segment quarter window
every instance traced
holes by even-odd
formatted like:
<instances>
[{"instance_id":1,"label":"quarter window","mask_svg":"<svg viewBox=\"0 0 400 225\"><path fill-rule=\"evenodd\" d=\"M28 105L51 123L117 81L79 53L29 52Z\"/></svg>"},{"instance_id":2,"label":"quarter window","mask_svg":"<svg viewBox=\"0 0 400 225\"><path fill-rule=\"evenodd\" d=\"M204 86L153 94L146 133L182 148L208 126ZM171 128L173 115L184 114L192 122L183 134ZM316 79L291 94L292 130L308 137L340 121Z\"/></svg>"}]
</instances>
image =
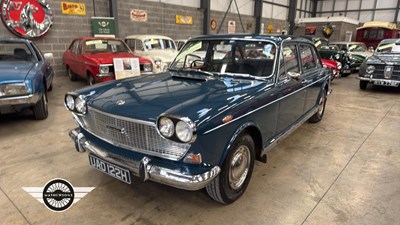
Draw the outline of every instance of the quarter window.
<instances>
[{"instance_id":1,"label":"quarter window","mask_svg":"<svg viewBox=\"0 0 400 225\"><path fill-rule=\"evenodd\" d=\"M302 68L305 70L311 69L316 67L316 63L315 58L313 53L312 48L310 45L300 44L299 46L301 62L302 64Z\"/></svg>"}]
</instances>

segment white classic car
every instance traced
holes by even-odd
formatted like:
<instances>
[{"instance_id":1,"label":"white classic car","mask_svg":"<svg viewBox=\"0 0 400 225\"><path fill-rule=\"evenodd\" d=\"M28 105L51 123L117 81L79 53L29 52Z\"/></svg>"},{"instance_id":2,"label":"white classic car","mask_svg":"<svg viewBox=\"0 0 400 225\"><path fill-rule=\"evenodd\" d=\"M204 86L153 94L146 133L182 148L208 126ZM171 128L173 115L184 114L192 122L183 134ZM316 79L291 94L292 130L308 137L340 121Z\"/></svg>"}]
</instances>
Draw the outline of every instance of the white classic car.
<instances>
[{"instance_id":1,"label":"white classic car","mask_svg":"<svg viewBox=\"0 0 400 225\"><path fill-rule=\"evenodd\" d=\"M158 35L130 35L125 38L125 41L134 53L136 55L141 56L147 58L151 60L153 64L153 72L157 73L165 71L178 53L174 40L166 36Z\"/></svg>"}]
</instances>

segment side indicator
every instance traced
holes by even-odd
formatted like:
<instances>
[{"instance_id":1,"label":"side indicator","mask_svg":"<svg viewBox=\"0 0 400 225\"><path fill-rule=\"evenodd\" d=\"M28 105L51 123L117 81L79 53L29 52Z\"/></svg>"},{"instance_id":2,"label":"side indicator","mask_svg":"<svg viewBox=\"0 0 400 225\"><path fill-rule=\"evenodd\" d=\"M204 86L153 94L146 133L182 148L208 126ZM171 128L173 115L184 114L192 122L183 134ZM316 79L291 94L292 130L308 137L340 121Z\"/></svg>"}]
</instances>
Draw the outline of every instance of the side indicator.
<instances>
[{"instance_id":1,"label":"side indicator","mask_svg":"<svg viewBox=\"0 0 400 225\"><path fill-rule=\"evenodd\" d=\"M225 123L230 122L233 118L233 116L232 115L228 115L222 119L222 122Z\"/></svg>"}]
</instances>

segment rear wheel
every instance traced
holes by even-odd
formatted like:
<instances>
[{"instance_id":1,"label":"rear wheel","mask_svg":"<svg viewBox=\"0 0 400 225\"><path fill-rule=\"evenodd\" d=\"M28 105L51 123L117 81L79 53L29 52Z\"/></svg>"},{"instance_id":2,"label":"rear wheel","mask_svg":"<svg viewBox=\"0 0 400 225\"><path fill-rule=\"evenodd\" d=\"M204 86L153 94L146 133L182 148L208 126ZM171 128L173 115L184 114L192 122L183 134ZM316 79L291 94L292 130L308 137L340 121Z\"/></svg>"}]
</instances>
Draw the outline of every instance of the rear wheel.
<instances>
[{"instance_id":1,"label":"rear wheel","mask_svg":"<svg viewBox=\"0 0 400 225\"><path fill-rule=\"evenodd\" d=\"M77 76L68 66L67 68L67 74L70 80L72 81L76 81L77 80Z\"/></svg>"},{"instance_id":2,"label":"rear wheel","mask_svg":"<svg viewBox=\"0 0 400 225\"><path fill-rule=\"evenodd\" d=\"M43 94L41 98L32 109L33 110L34 118L37 120L42 120L47 118L48 116L48 105L47 92L45 89Z\"/></svg>"},{"instance_id":3,"label":"rear wheel","mask_svg":"<svg viewBox=\"0 0 400 225\"><path fill-rule=\"evenodd\" d=\"M322 93L322 95L319 100L318 107L318 109L316 113L311 117L310 116L309 122L314 123L316 123L322 120L324 114L326 102L327 100L327 95L325 89Z\"/></svg>"},{"instance_id":4,"label":"rear wheel","mask_svg":"<svg viewBox=\"0 0 400 225\"><path fill-rule=\"evenodd\" d=\"M242 133L235 141L229 151L219 175L206 186L207 194L213 199L224 204L230 204L237 200L245 191L249 183L253 171L255 158L255 145L251 136L246 133Z\"/></svg>"},{"instance_id":5,"label":"rear wheel","mask_svg":"<svg viewBox=\"0 0 400 225\"><path fill-rule=\"evenodd\" d=\"M366 81L360 80L359 86L361 90L365 90L367 88L368 82L369 81Z\"/></svg>"}]
</instances>

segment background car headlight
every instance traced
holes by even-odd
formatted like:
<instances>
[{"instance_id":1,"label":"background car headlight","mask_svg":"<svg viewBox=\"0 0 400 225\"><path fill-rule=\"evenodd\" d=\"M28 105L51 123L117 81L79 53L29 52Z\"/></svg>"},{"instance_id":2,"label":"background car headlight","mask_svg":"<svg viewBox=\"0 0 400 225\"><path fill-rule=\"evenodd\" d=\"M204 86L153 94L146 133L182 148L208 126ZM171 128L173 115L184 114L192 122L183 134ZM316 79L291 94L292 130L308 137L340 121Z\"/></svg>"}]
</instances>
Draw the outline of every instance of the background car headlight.
<instances>
[{"instance_id":1,"label":"background car headlight","mask_svg":"<svg viewBox=\"0 0 400 225\"><path fill-rule=\"evenodd\" d=\"M375 68L373 65L369 65L368 67L367 65L366 72L366 73L371 74L374 72Z\"/></svg>"},{"instance_id":2,"label":"background car headlight","mask_svg":"<svg viewBox=\"0 0 400 225\"><path fill-rule=\"evenodd\" d=\"M342 68L342 64L339 62L337 62L337 68L340 70Z\"/></svg>"},{"instance_id":3,"label":"background car headlight","mask_svg":"<svg viewBox=\"0 0 400 225\"><path fill-rule=\"evenodd\" d=\"M340 55L338 54L336 54L335 57L336 60L339 60L340 59Z\"/></svg>"},{"instance_id":4,"label":"background car headlight","mask_svg":"<svg viewBox=\"0 0 400 225\"><path fill-rule=\"evenodd\" d=\"M189 125L185 122L183 121L179 121L176 125L176 136L183 142L188 142L192 139L193 135L193 131Z\"/></svg>"},{"instance_id":5,"label":"background car headlight","mask_svg":"<svg viewBox=\"0 0 400 225\"><path fill-rule=\"evenodd\" d=\"M165 137L170 138L174 133L174 124L171 119L164 117L163 117L159 119L158 124L158 128L161 134Z\"/></svg>"},{"instance_id":6,"label":"background car headlight","mask_svg":"<svg viewBox=\"0 0 400 225\"><path fill-rule=\"evenodd\" d=\"M75 108L75 100L71 95L67 95L65 99L65 103L68 109L70 110L74 110Z\"/></svg>"},{"instance_id":7,"label":"background car headlight","mask_svg":"<svg viewBox=\"0 0 400 225\"><path fill-rule=\"evenodd\" d=\"M109 72L109 66L107 65L100 65L99 68L99 73L102 74L108 74Z\"/></svg>"},{"instance_id":8,"label":"background car headlight","mask_svg":"<svg viewBox=\"0 0 400 225\"><path fill-rule=\"evenodd\" d=\"M86 113L86 102L83 97L80 96L75 99L75 108L77 112L84 114Z\"/></svg>"},{"instance_id":9,"label":"background car headlight","mask_svg":"<svg viewBox=\"0 0 400 225\"><path fill-rule=\"evenodd\" d=\"M159 59L158 59L154 61L157 67L161 67L162 63L163 62Z\"/></svg>"},{"instance_id":10,"label":"background car headlight","mask_svg":"<svg viewBox=\"0 0 400 225\"><path fill-rule=\"evenodd\" d=\"M147 72L151 72L152 70L152 65L149 63L144 63L143 66L143 71Z\"/></svg>"},{"instance_id":11,"label":"background car headlight","mask_svg":"<svg viewBox=\"0 0 400 225\"><path fill-rule=\"evenodd\" d=\"M29 89L28 88L25 83L17 83L13 84L8 84L0 85L0 96L13 96L26 95L30 93Z\"/></svg>"}]
</instances>

